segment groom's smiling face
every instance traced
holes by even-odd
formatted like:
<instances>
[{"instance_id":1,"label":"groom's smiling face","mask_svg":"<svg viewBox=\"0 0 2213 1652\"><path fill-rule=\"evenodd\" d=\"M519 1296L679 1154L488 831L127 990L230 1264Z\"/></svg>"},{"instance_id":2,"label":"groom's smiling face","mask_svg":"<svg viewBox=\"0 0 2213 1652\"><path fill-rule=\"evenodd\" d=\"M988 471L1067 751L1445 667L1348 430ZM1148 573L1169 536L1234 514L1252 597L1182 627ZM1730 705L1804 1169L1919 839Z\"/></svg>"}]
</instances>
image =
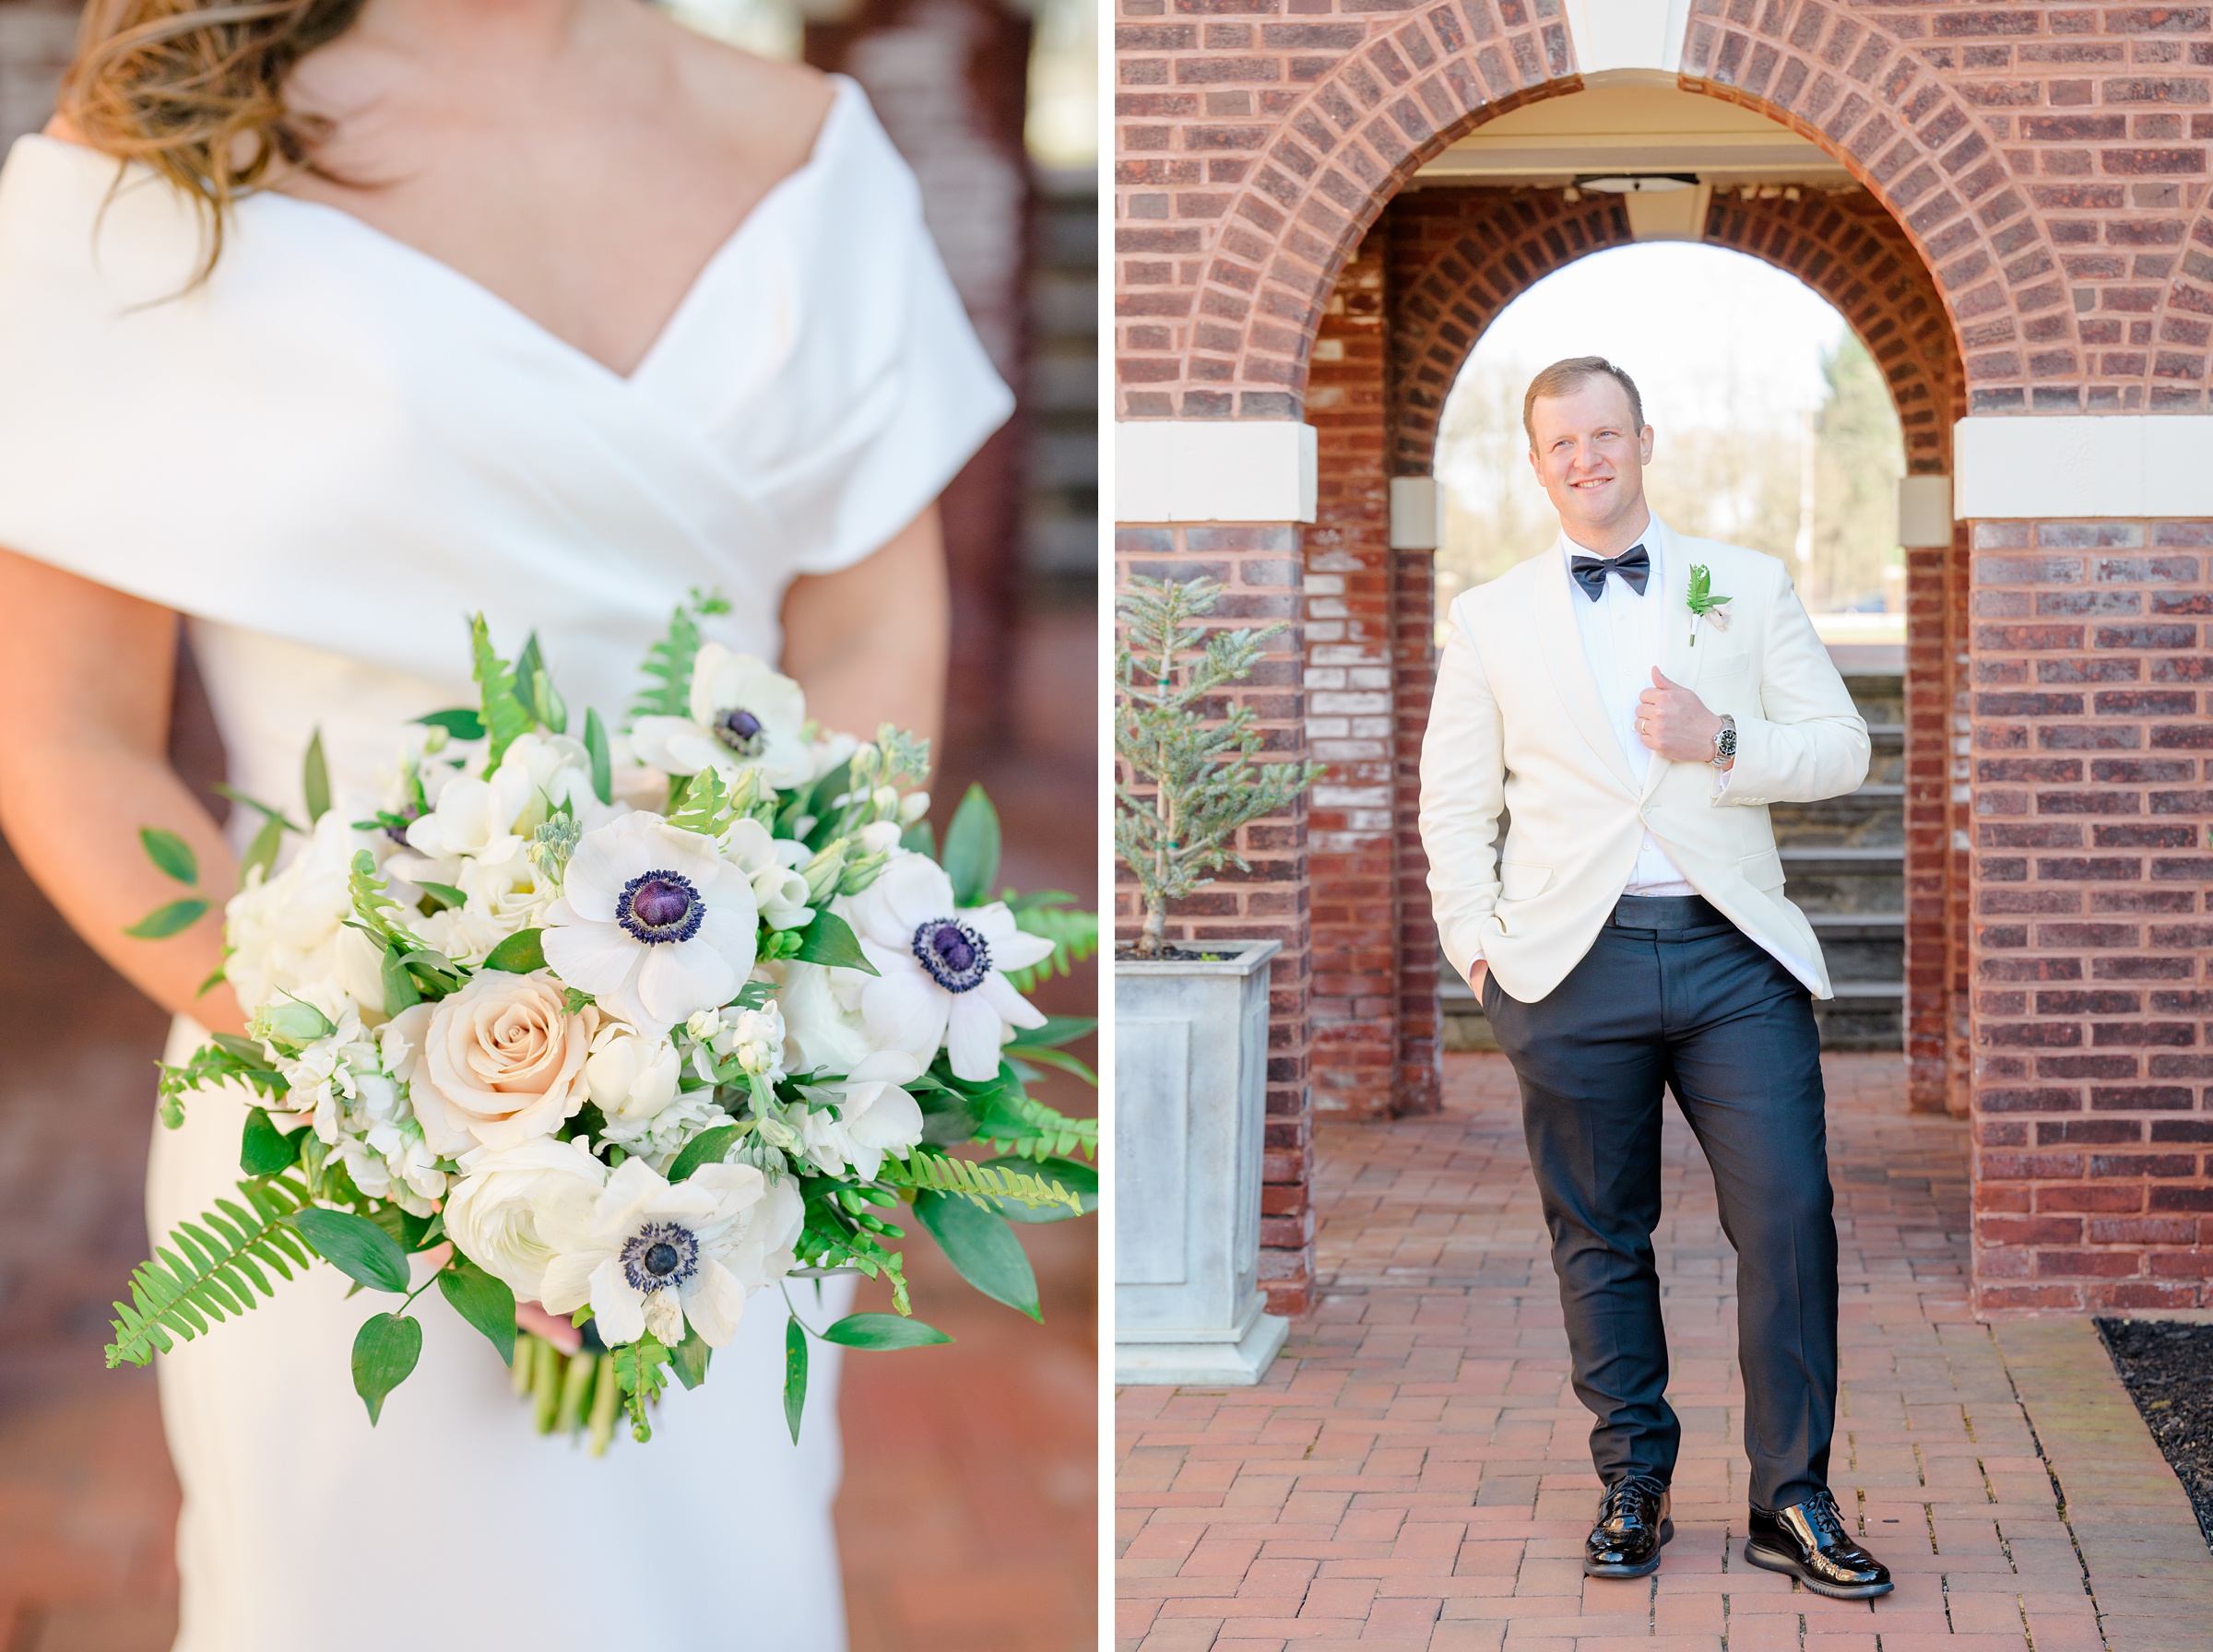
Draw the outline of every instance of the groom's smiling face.
<instances>
[{"instance_id":1,"label":"groom's smiling face","mask_svg":"<svg viewBox=\"0 0 2213 1652\"><path fill-rule=\"evenodd\" d=\"M1641 470L1651 458L1653 433L1650 425L1638 428L1627 391L1611 375L1597 372L1577 380L1568 395L1538 396L1530 406L1531 462L1570 537L1595 546L1611 527L1640 531L1645 510Z\"/></svg>"}]
</instances>

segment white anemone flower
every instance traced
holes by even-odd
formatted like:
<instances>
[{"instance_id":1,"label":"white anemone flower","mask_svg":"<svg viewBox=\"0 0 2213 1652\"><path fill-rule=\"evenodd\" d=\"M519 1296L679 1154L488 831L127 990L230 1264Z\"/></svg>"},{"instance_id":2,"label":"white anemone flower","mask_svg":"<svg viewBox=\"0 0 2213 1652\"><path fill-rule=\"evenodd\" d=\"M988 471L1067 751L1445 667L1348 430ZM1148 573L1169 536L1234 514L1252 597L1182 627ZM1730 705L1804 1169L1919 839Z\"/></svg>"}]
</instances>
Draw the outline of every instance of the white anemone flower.
<instances>
[{"instance_id":1,"label":"white anemone flower","mask_svg":"<svg viewBox=\"0 0 2213 1652\"><path fill-rule=\"evenodd\" d=\"M629 736L641 761L668 773L689 775L711 767L732 776L746 769L759 770L763 782L783 790L815 778L815 753L806 732L805 694L799 684L759 659L710 642L700 648L694 661L689 717L643 716L635 720Z\"/></svg>"},{"instance_id":2,"label":"white anemone flower","mask_svg":"<svg viewBox=\"0 0 2213 1652\"><path fill-rule=\"evenodd\" d=\"M549 1313L565 1316L589 1302L601 1336L609 1346L633 1343L647 1332L670 1348L683 1340L686 1321L710 1348L726 1346L736 1330L748 1294L789 1271L802 1220L801 1197L789 1178L773 1185L752 1165L704 1164L681 1184L670 1184L641 1158L629 1158L610 1174L591 1207L562 1209L540 1230L554 1253L544 1272L540 1301Z\"/></svg>"},{"instance_id":3,"label":"white anemone flower","mask_svg":"<svg viewBox=\"0 0 2213 1652\"><path fill-rule=\"evenodd\" d=\"M880 1048L904 1050L926 1065L944 1044L955 1076L973 1081L988 1080L999 1069L1000 1048L1017 1028L1043 1026L1045 1018L1016 992L1001 972L1033 965L1050 956L1051 942L1021 930L1004 903L957 910L950 879L941 867L924 855L900 850L868 891L835 903L854 929L865 955L880 973L861 991L860 1009L870 1036Z\"/></svg>"},{"instance_id":4,"label":"white anemone flower","mask_svg":"<svg viewBox=\"0 0 2213 1652\"><path fill-rule=\"evenodd\" d=\"M657 816L633 812L583 836L566 867L562 897L546 909L541 945L548 964L564 984L593 995L607 1009L647 1034L658 1037L699 1010L717 1009L734 997L754 967L759 909L745 874L721 856L711 838L670 826Z\"/></svg>"},{"instance_id":5,"label":"white anemone flower","mask_svg":"<svg viewBox=\"0 0 2213 1652\"><path fill-rule=\"evenodd\" d=\"M836 1104L834 1115L828 1109L795 1109L793 1113L807 1159L826 1174L842 1175L849 1168L863 1180L874 1180L887 1153L904 1160L922 1138L925 1121L918 1104L903 1086L920 1075L923 1065L905 1051L885 1051L868 1056L845 1078L807 1088Z\"/></svg>"}]
</instances>

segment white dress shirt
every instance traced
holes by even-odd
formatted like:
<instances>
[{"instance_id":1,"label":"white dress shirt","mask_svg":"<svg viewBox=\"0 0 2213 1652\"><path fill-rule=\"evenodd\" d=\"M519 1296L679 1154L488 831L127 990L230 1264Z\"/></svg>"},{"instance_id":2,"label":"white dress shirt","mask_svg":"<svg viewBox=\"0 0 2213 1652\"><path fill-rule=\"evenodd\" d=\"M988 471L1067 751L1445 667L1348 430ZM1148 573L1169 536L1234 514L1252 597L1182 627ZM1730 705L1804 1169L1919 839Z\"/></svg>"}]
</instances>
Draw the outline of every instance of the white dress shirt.
<instances>
[{"instance_id":1,"label":"white dress shirt","mask_svg":"<svg viewBox=\"0 0 2213 1652\"><path fill-rule=\"evenodd\" d=\"M1661 532L1649 523L1640 542L1651 560L1644 593L1639 594L1618 572L1607 575L1599 600L1592 601L1580 584L1572 583L1573 558L1603 555L1577 544L1563 530L1558 546L1570 573L1571 603L1586 658L1633 776L1641 788L1653 757L1635 728L1639 695L1652 685L1652 672L1661 661L1663 614L1666 584ZM1688 896L1697 892L1648 831L1623 893L1644 896Z\"/></svg>"}]
</instances>

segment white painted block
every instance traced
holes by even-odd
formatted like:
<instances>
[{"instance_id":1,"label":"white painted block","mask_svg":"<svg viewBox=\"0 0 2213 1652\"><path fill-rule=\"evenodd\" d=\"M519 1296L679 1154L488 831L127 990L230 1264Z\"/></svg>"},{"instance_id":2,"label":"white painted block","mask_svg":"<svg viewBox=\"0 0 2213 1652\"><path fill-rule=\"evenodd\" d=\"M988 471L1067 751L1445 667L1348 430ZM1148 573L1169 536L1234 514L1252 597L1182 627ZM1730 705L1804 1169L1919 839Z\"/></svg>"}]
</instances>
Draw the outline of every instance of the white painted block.
<instances>
[{"instance_id":1,"label":"white painted block","mask_svg":"<svg viewBox=\"0 0 2213 1652\"><path fill-rule=\"evenodd\" d=\"M1116 521L1126 524L1206 522L1313 522L1316 513L1318 473L1317 432L1312 426L1286 420L1120 420L1116 426Z\"/></svg>"},{"instance_id":2,"label":"white painted block","mask_svg":"<svg viewBox=\"0 0 2213 1652\"><path fill-rule=\"evenodd\" d=\"M1910 475L1898 479L1898 529L1899 545L1907 549L1948 547L1951 542L1953 521L1951 478L1942 475Z\"/></svg>"},{"instance_id":3,"label":"white painted block","mask_svg":"<svg viewBox=\"0 0 2213 1652\"><path fill-rule=\"evenodd\" d=\"M1671 190L1632 192L1622 196L1634 240L1639 242L1661 241L1702 241L1711 193L1710 186L1702 183Z\"/></svg>"},{"instance_id":4,"label":"white painted block","mask_svg":"<svg viewBox=\"0 0 2213 1652\"><path fill-rule=\"evenodd\" d=\"M1675 73L1681 65L1691 0L1568 0L1565 7L1576 67L1586 77L1597 73L1638 69Z\"/></svg>"},{"instance_id":5,"label":"white painted block","mask_svg":"<svg viewBox=\"0 0 2213 1652\"><path fill-rule=\"evenodd\" d=\"M1440 543L1438 488L1434 477L1398 477L1391 478L1389 541L1391 549L1435 549Z\"/></svg>"},{"instance_id":6,"label":"white painted block","mask_svg":"<svg viewBox=\"0 0 2213 1652\"><path fill-rule=\"evenodd\" d=\"M1962 519L2213 516L2213 415L2175 414L2046 417L1982 415L1961 419L1955 427L1955 514Z\"/></svg>"}]
</instances>

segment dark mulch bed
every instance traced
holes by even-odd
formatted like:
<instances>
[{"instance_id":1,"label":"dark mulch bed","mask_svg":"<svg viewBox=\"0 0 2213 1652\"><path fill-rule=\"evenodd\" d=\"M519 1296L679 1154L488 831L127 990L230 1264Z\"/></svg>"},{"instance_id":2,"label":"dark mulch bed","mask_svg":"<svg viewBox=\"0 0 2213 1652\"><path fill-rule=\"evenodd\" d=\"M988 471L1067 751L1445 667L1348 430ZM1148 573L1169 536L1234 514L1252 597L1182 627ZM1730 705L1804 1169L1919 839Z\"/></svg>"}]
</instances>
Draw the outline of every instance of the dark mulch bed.
<instances>
[{"instance_id":1,"label":"dark mulch bed","mask_svg":"<svg viewBox=\"0 0 2213 1652\"><path fill-rule=\"evenodd\" d=\"M2124 1384L2188 1496L2209 1545L2213 1545L2213 1325L2099 1318L2096 1325Z\"/></svg>"}]
</instances>

